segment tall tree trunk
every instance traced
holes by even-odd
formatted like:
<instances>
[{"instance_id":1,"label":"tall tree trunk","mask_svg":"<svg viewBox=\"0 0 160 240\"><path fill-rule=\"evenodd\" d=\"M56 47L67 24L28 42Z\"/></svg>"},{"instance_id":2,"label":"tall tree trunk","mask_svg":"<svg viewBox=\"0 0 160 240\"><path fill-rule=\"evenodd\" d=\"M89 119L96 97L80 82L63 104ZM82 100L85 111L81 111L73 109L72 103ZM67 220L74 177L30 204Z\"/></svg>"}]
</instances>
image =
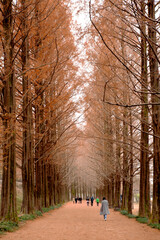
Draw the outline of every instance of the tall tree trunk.
<instances>
[{"instance_id":1,"label":"tall tree trunk","mask_svg":"<svg viewBox=\"0 0 160 240\"><path fill-rule=\"evenodd\" d=\"M119 144L120 140L120 124L119 119L116 118L116 124L115 122L116 128L115 126L116 132L116 164L115 181L115 207L120 208L120 195L121 183L120 174L121 170L120 159L120 142Z\"/></svg>"},{"instance_id":2,"label":"tall tree trunk","mask_svg":"<svg viewBox=\"0 0 160 240\"><path fill-rule=\"evenodd\" d=\"M148 154L149 150L148 143L148 107L149 106L146 105L142 106L141 115L141 141L140 162L140 194L139 211L139 215L143 217L151 215L150 214L150 193L149 172L149 163ZM147 94L148 89L147 68L147 58L146 47L147 49L145 36L146 34L146 28L143 16L145 13L145 5L144 1L141 1L141 10L142 14L141 19L141 90L142 88L141 99L142 103L148 103L148 92Z\"/></svg>"},{"instance_id":3,"label":"tall tree trunk","mask_svg":"<svg viewBox=\"0 0 160 240\"><path fill-rule=\"evenodd\" d=\"M129 109L125 108L123 110L123 179L122 186L123 184L122 191L122 203L121 208L124 209L128 209L128 175L129 177L128 168L128 151L129 153L128 144L128 122L127 124L128 118L128 110ZM126 79L124 83L123 84L123 100L124 104L127 104L128 102L128 87L129 85L127 81L128 77L127 70L125 69L124 68L122 73L123 79ZM121 44L122 52L123 62L126 66L126 45L124 40L125 34L125 32L123 28L124 27L122 23L122 35ZM123 14L122 15L123 17Z\"/></svg>"},{"instance_id":4,"label":"tall tree trunk","mask_svg":"<svg viewBox=\"0 0 160 240\"><path fill-rule=\"evenodd\" d=\"M33 154L32 129L32 104L30 103L31 93L31 84L30 80L26 74L25 75L25 71L29 68L29 59L28 40L28 36L27 15L27 9L26 5L25 0L21 0L22 10L22 30L21 28L22 34L22 51L21 55L22 61L22 69L23 77L22 75L23 83L23 136L23 143L22 164L22 176L23 192L23 196L22 211L25 213L30 213L33 211L34 205L34 175Z\"/></svg>"},{"instance_id":5,"label":"tall tree trunk","mask_svg":"<svg viewBox=\"0 0 160 240\"><path fill-rule=\"evenodd\" d=\"M154 170L153 183L153 203L152 208L153 222L159 222L160 224L160 106L158 105L152 105L152 115L153 135L154 133L153 142L153 152L154 150L153 159L153 166ZM153 0L148 0L148 16L150 20L147 21L149 21L148 25L149 39L150 44L149 45L149 57L150 71L151 87L152 97L151 95L152 103L156 103L159 102L159 95L156 94L160 92L159 81L159 73L158 69L157 52L157 48L156 43L157 45L156 32L155 11L155 1Z\"/></svg>"},{"instance_id":6,"label":"tall tree trunk","mask_svg":"<svg viewBox=\"0 0 160 240\"><path fill-rule=\"evenodd\" d=\"M54 187L53 189L54 183L54 174L53 176L54 171L53 164L50 164L48 168L49 168L48 171L49 171L48 176L48 184L49 198L49 206L53 206L54 204Z\"/></svg>"},{"instance_id":7,"label":"tall tree trunk","mask_svg":"<svg viewBox=\"0 0 160 240\"><path fill-rule=\"evenodd\" d=\"M132 119L132 112L130 109L130 117L129 115L130 119L130 155L129 170L129 183L128 198L128 213L132 214L132 208L133 192L133 134Z\"/></svg>"},{"instance_id":8,"label":"tall tree trunk","mask_svg":"<svg viewBox=\"0 0 160 240\"><path fill-rule=\"evenodd\" d=\"M16 141L15 124L15 84L14 67L13 56L14 52L13 31L13 25L12 6L13 2L5 0L2 2L3 12L3 20L2 24L3 30L3 40L2 45L3 43L4 59L4 88L3 95L4 93L3 116L4 135L3 154L3 173L2 182L1 203L1 217L6 219L15 221L17 220L16 199L16 164L15 145Z\"/></svg>"},{"instance_id":9,"label":"tall tree trunk","mask_svg":"<svg viewBox=\"0 0 160 240\"><path fill-rule=\"evenodd\" d=\"M149 163L148 154L149 150L148 141L148 105L143 105L141 111L141 140L140 161L140 194L139 211L139 215L143 217L151 215L150 214L150 199L149 168ZM146 47L147 49L145 36L146 34L146 28L145 23L143 17L144 14L145 16L145 5L144 1L141 1L141 10L142 14L141 19L141 89L142 93L141 94L141 102L144 103L148 103L148 92L147 94L148 89L147 68L147 58Z\"/></svg>"},{"instance_id":10,"label":"tall tree trunk","mask_svg":"<svg viewBox=\"0 0 160 240\"><path fill-rule=\"evenodd\" d=\"M126 108L122 110L124 111L123 114L123 180L122 197L122 204L121 208L123 209L127 209L128 203L128 174L129 176L128 169L128 143L127 145L128 139L128 123L126 122L128 117L128 111ZM125 104L127 101L126 96L126 92L124 92L125 98L124 96L125 102L124 100Z\"/></svg>"},{"instance_id":11,"label":"tall tree trunk","mask_svg":"<svg viewBox=\"0 0 160 240\"><path fill-rule=\"evenodd\" d=\"M36 81L37 81L35 85L35 92L37 96L38 96L35 108L35 205L36 209L41 210L43 202L43 196L42 198L43 192L43 164L42 157L43 153L42 142L43 142L41 132L42 132L43 116L43 95L39 93L42 91L42 79L41 81L39 74L38 76L39 71L37 71ZM41 45L40 30L39 22L40 20L39 12L40 4L39 0L35 0L35 26L36 30L35 37L35 63L38 64L39 56L39 49Z\"/></svg>"}]
</instances>

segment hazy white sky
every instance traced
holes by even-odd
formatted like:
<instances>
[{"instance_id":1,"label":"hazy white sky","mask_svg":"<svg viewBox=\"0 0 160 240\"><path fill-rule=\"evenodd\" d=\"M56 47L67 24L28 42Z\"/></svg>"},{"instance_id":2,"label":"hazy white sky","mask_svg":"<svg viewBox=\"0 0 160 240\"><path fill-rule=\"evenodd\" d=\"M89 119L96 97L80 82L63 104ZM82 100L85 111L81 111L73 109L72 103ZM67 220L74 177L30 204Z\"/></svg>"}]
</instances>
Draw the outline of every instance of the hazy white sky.
<instances>
[{"instance_id":1,"label":"hazy white sky","mask_svg":"<svg viewBox=\"0 0 160 240\"><path fill-rule=\"evenodd\" d=\"M79 54L79 55L76 61L75 60L75 65L78 66L78 70L77 75L80 79L82 86L79 90L76 96L75 98L74 96L74 101L77 102L77 106L79 104L79 100L82 99L83 101L84 93L84 89L89 86L88 81L90 73L92 70L92 68L90 64L87 60L85 45L87 41L87 36L88 35L83 35L85 30L90 23L88 11L88 0L81 0L83 1L75 0L71 0L70 9L71 7L72 11L73 20L71 29L75 39L75 44L78 50ZM79 106L79 111L77 112L75 117L77 118L81 116L78 121L79 123L77 126L81 129L83 129L86 123L85 122L84 113L83 115L84 110L85 110L83 106Z\"/></svg>"}]
</instances>

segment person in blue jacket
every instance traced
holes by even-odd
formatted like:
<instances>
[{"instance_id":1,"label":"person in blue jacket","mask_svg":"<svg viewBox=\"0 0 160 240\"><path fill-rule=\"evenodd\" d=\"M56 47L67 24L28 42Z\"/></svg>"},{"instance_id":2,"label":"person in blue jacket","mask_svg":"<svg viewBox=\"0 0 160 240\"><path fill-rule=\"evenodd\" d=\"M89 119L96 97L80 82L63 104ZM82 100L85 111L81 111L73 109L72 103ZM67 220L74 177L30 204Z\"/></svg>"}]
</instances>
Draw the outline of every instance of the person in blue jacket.
<instances>
[{"instance_id":1,"label":"person in blue jacket","mask_svg":"<svg viewBox=\"0 0 160 240\"><path fill-rule=\"evenodd\" d=\"M94 198L92 195L91 200L91 206L93 206Z\"/></svg>"}]
</instances>

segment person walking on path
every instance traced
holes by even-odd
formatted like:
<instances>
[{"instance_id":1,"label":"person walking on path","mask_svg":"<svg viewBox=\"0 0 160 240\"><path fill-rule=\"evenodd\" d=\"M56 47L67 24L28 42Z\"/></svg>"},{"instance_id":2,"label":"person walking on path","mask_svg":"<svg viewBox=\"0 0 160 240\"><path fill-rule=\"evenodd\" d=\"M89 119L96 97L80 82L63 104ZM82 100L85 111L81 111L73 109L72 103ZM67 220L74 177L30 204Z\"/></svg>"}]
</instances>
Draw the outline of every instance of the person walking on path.
<instances>
[{"instance_id":1,"label":"person walking on path","mask_svg":"<svg viewBox=\"0 0 160 240\"><path fill-rule=\"evenodd\" d=\"M108 202L104 196L101 204L100 215L103 215L104 217L105 222L107 219L107 214L110 214L109 210L109 206Z\"/></svg>"},{"instance_id":2,"label":"person walking on path","mask_svg":"<svg viewBox=\"0 0 160 240\"><path fill-rule=\"evenodd\" d=\"M89 197L87 196L86 198L87 206L89 206Z\"/></svg>"},{"instance_id":3,"label":"person walking on path","mask_svg":"<svg viewBox=\"0 0 160 240\"><path fill-rule=\"evenodd\" d=\"M91 200L91 206L93 206L94 198L92 195Z\"/></svg>"},{"instance_id":4,"label":"person walking on path","mask_svg":"<svg viewBox=\"0 0 160 240\"><path fill-rule=\"evenodd\" d=\"M96 201L98 207L99 205L99 198L97 196Z\"/></svg>"}]
</instances>

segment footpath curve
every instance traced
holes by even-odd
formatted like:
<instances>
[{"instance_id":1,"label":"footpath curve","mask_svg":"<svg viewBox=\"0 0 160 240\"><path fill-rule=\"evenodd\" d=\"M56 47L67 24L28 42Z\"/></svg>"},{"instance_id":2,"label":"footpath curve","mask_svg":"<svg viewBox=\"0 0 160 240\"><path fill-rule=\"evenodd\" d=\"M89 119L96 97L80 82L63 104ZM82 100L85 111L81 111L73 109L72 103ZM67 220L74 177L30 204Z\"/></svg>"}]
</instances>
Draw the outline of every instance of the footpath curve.
<instances>
[{"instance_id":1,"label":"footpath curve","mask_svg":"<svg viewBox=\"0 0 160 240\"><path fill-rule=\"evenodd\" d=\"M0 239L5 240L45 240L106 240L143 240L141 239L150 240L160 240L160 231L156 229L153 229L146 225L138 223L135 219L129 219L118 212L110 211L110 215L107 217L107 221L104 221L102 216L99 215L100 205L98 208L94 202L94 207L87 207L85 201L81 204L74 204L70 202L57 209L53 210L45 214L41 217L32 221L28 221L18 230L14 232L3 235Z\"/></svg>"}]
</instances>

